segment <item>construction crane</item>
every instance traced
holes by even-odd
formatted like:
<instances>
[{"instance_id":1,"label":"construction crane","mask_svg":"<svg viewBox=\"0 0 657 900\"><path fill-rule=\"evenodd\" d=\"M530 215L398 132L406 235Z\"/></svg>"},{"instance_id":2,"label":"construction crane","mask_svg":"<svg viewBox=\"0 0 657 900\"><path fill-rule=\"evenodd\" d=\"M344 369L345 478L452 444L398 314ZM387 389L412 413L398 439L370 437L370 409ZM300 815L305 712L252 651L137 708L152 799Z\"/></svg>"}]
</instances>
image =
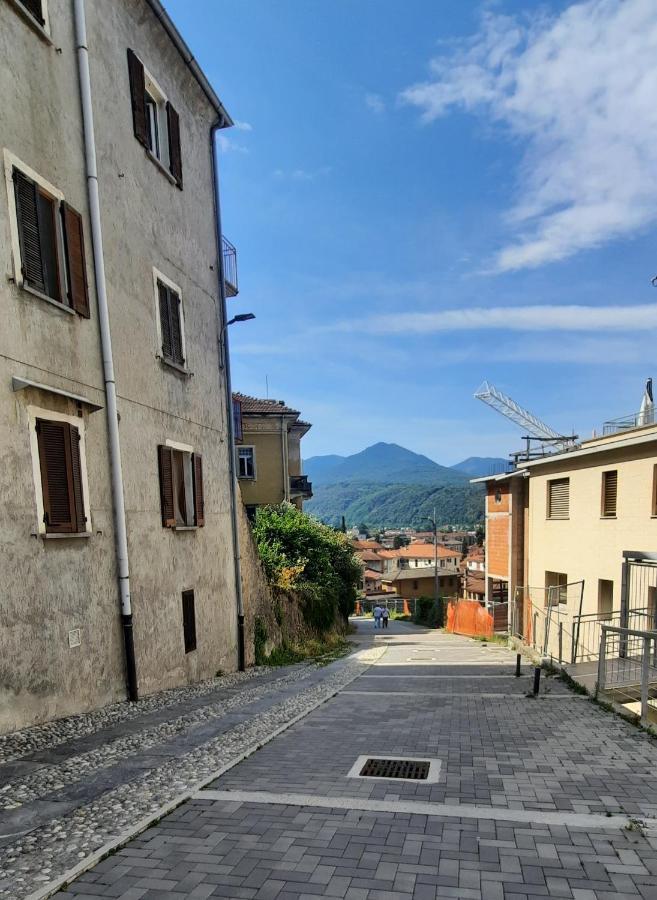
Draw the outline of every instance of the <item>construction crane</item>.
<instances>
[{"instance_id":1,"label":"construction crane","mask_svg":"<svg viewBox=\"0 0 657 900\"><path fill-rule=\"evenodd\" d=\"M522 428L525 433L529 451L529 443L532 438L541 441L544 449L550 448L558 452L571 449L575 446L576 436L565 436L560 434L545 423L488 382L485 380L473 396L485 403Z\"/></svg>"}]
</instances>

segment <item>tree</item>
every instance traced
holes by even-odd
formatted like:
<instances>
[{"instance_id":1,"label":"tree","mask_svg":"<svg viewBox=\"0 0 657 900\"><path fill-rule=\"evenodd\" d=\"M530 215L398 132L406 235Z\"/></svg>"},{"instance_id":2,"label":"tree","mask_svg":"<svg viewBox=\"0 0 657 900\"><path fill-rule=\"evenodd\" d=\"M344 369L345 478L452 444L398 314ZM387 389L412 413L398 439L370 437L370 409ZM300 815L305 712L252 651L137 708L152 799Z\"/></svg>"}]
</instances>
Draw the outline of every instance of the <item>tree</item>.
<instances>
[{"instance_id":1,"label":"tree","mask_svg":"<svg viewBox=\"0 0 657 900\"><path fill-rule=\"evenodd\" d=\"M466 538L464 537L462 542L461 553L462 558L463 558L467 557L468 553L468 543Z\"/></svg>"},{"instance_id":2,"label":"tree","mask_svg":"<svg viewBox=\"0 0 657 900\"><path fill-rule=\"evenodd\" d=\"M399 549L406 546L410 545L410 538L405 535L395 535L393 539L393 545L394 549Z\"/></svg>"},{"instance_id":3,"label":"tree","mask_svg":"<svg viewBox=\"0 0 657 900\"><path fill-rule=\"evenodd\" d=\"M341 526L340 530L344 533L346 534L347 529L345 516L343 515L341 518Z\"/></svg>"},{"instance_id":4,"label":"tree","mask_svg":"<svg viewBox=\"0 0 657 900\"><path fill-rule=\"evenodd\" d=\"M364 534L365 538L369 538L370 534L368 526L364 523L362 523L357 526L359 535L360 534Z\"/></svg>"},{"instance_id":5,"label":"tree","mask_svg":"<svg viewBox=\"0 0 657 900\"><path fill-rule=\"evenodd\" d=\"M476 542L478 546L483 546L485 534L484 529L479 525L476 530Z\"/></svg>"}]
</instances>

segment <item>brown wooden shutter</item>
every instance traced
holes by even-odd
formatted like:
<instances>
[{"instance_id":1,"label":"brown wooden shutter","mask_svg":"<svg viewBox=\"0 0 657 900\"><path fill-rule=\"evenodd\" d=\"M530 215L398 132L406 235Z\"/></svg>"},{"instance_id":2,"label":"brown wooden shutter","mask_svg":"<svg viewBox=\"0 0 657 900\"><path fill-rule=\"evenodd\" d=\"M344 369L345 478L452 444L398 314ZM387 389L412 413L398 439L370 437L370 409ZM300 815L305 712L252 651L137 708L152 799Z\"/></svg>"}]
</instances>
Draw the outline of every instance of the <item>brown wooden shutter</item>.
<instances>
[{"instance_id":1,"label":"brown wooden shutter","mask_svg":"<svg viewBox=\"0 0 657 900\"><path fill-rule=\"evenodd\" d=\"M185 360L183 352L181 318L181 303L180 298L174 291L170 290L168 292L171 335L171 354L173 361L180 365L184 364Z\"/></svg>"},{"instance_id":2,"label":"brown wooden shutter","mask_svg":"<svg viewBox=\"0 0 657 900\"><path fill-rule=\"evenodd\" d=\"M162 522L164 527L171 527L175 525L175 518L173 488L173 452L171 448L163 445L159 445L158 452L161 504Z\"/></svg>"},{"instance_id":3,"label":"brown wooden shutter","mask_svg":"<svg viewBox=\"0 0 657 900\"><path fill-rule=\"evenodd\" d=\"M168 101L166 106L167 114L169 141L169 148L170 170L179 188L183 188L182 163L180 137L179 115Z\"/></svg>"},{"instance_id":4,"label":"brown wooden shutter","mask_svg":"<svg viewBox=\"0 0 657 900\"><path fill-rule=\"evenodd\" d=\"M38 441L45 523L47 532L58 533L72 533L76 532L75 511L75 500L71 472L71 450L70 427L67 423L37 419L36 426Z\"/></svg>"},{"instance_id":5,"label":"brown wooden shutter","mask_svg":"<svg viewBox=\"0 0 657 900\"><path fill-rule=\"evenodd\" d=\"M602 497L602 513L603 517L615 517L617 512L617 496L618 474L616 470L603 472Z\"/></svg>"},{"instance_id":6,"label":"brown wooden shutter","mask_svg":"<svg viewBox=\"0 0 657 900\"><path fill-rule=\"evenodd\" d=\"M148 143L145 96L145 80L143 64L131 49L127 50L133 120L134 133L136 138L146 147Z\"/></svg>"},{"instance_id":7,"label":"brown wooden shutter","mask_svg":"<svg viewBox=\"0 0 657 900\"><path fill-rule=\"evenodd\" d=\"M65 202L62 207L68 282L68 293L72 308L79 314L87 318L90 318L89 299L85 255L83 228L81 215Z\"/></svg>"},{"instance_id":8,"label":"brown wooden shutter","mask_svg":"<svg viewBox=\"0 0 657 900\"><path fill-rule=\"evenodd\" d=\"M69 426L71 470L75 515L75 532L85 532L87 519L85 515L84 500L82 480L82 472L80 454L80 432L75 426Z\"/></svg>"},{"instance_id":9,"label":"brown wooden shutter","mask_svg":"<svg viewBox=\"0 0 657 900\"><path fill-rule=\"evenodd\" d=\"M43 261L39 220L37 185L18 170L14 168L13 175L21 256L21 269L22 275L27 284L46 294L46 282Z\"/></svg>"},{"instance_id":10,"label":"brown wooden shutter","mask_svg":"<svg viewBox=\"0 0 657 900\"><path fill-rule=\"evenodd\" d=\"M158 281L159 306L163 357L167 359L172 359L173 355L173 351L171 329L171 322L169 304L169 291L167 287Z\"/></svg>"},{"instance_id":11,"label":"brown wooden shutter","mask_svg":"<svg viewBox=\"0 0 657 900\"><path fill-rule=\"evenodd\" d=\"M197 454L193 454L192 460L193 464L194 492L195 524L200 527L204 526L204 497L203 480L202 457Z\"/></svg>"}]
</instances>

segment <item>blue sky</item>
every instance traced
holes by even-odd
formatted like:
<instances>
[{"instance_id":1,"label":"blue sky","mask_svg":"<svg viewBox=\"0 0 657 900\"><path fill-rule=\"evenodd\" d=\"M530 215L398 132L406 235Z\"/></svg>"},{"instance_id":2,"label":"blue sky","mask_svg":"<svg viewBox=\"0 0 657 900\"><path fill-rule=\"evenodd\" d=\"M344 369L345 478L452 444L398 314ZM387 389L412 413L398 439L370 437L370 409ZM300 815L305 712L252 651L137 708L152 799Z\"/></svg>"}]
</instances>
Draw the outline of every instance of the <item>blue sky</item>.
<instances>
[{"instance_id":1,"label":"blue sky","mask_svg":"<svg viewBox=\"0 0 657 900\"><path fill-rule=\"evenodd\" d=\"M519 430L471 396L486 378L556 428L587 436L605 420L638 410L645 380L653 369L657 293L650 280L657 272L657 23L653 0L589 0L585 3L479 2L452 0L167 0L166 6L238 126L222 134L222 211L225 233L238 247L240 291L230 310L255 312L257 320L231 328L234 388L252 395L282 398L314 424L304 442L304 454L353 453L378 440L397 442L447 465L470 455L505 455L519 446Z\"/></svg>"}]
</instances>

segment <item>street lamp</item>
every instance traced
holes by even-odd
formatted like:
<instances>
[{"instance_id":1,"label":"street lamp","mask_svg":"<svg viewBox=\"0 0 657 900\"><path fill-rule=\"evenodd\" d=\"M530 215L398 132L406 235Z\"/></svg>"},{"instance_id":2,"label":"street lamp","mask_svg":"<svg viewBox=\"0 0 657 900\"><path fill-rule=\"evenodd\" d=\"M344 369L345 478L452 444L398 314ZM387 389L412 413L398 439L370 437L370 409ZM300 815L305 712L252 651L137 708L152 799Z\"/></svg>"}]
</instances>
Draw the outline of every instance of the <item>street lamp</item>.
<instances>
[{"instance_id":1,"label":"street lamp","mask_svg":"<svg viewBox=\"0 0 657 900\"><path fill-rule=\"evenodd\" d=\"M237 322L242 322L252 320L256 318L255 314L251 313L245 313L241 314L236 314L233 318L226 322L222 330L233 324Z\"/></svg>"},{"instance_id":2,"label":"street lamp","mask_svg":"<svg viewBox=\"0 0 657 900\"><path fill-rule=\"evenodd\" d=\"M436 508L434 507L433 517L427 517L427 521L431 523L434 537L434 600L436 603L438 599L439 589L438 563L437 542L437 529Z\"/></svg>"}]
</instances>

